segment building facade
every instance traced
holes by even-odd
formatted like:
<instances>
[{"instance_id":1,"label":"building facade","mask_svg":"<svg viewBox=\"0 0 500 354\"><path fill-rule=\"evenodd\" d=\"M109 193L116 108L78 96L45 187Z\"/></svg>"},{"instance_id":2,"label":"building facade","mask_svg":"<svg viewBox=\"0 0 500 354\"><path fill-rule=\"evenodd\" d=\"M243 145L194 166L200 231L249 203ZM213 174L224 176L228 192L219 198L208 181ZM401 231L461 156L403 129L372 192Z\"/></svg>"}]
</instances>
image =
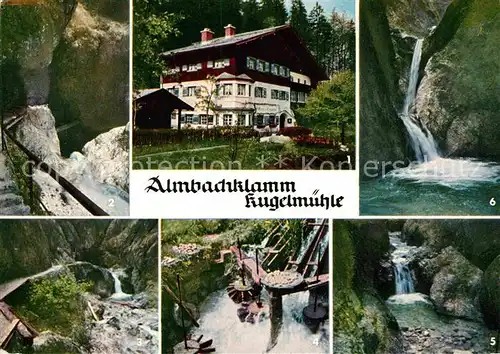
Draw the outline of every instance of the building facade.
<instances>
[{"instance_id":1,"label":"building facade","mask_svg":"<svg viewBox=\"0 0 500 354\"><path fill-rule=\"evenodd\" d=\"M326 80L327 76L315 61L305 45L292 28L288 25L239 34L233 26L229 25L225 27L225 37L213 38L213 32L209 29L201 30L201 41L187 47L161 53L167 68L160 80L161 86L193 107L194 111L184 111L180 117L182 127L204 128L218 126L251 126L260 129L273 131L295 125L295 118L292 108L296 105L304 104L310 91L322 80ZM173 113L171 127L177 127L179 116Z\"/></svg>"}]
</instances>

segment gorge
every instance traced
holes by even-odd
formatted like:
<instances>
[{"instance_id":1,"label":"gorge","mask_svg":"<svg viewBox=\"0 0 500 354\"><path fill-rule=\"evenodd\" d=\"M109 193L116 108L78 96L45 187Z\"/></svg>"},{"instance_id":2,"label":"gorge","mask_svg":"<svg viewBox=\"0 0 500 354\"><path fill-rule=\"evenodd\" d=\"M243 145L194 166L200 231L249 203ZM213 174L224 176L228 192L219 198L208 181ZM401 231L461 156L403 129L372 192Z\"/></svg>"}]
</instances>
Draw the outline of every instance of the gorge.
<instances>
[{"instance_id":1,"label":"gorge","mask_svg":"<svg viewBox=\"0 0 500 354\"><path fill-rule=\"evenodd\" d=\"M346 221L337 220L333 222L334 232L333 273L334 289L334 306L333 319L334 327L333 344L334 352L351 353L399 353L487 353L495 350L490 345L490 337L495 337L500 325L498 291L500 244L494 230L499 224L498 220L400 220Z\"/></svg>"},{"instance_id":2,"label":"gorge","mask_svg":"<svg viewBox=\"0 0 500 354\"><path fill-rule=\"evenodd\" d=\"M500 106L498 74L498 46L491 47L490 40L499 36L500 5L494 1L456 1L438 3L431 1L414 6L418 15L413 19L402 15L396 1L386 1L376 6L371 1L361 1L361 51L373 50L375 54L362 54L361 67L366 78L361 77L361 161L360 208L362 214L377 215L403 214L408 215L473 215L498 214L498 209L491 200L498 197L497 186L500 179L500 155L496 138L489 135L499 124L494 108ZM431 8L431 4L441 8L430 17L425 11ZM370 94L377 85L381 86L380 98ZM367 173L369 165L375 165L377 173ZM384 32L387 39L378 38L374 31ZM482 70L478 66L481 62L487 63ZM467 54L470 48L477 49Z\"/></svg>"},{"instance_id":3,"label":"gorge","mask_svg":"<svg viewBox=\"0 0 500 354\"><path fill-rule=\"evenodd\" d=\"M2 6L0 21L0 79L2 124L21 143L40 159L47 163L109 214L114 215L128 215L128 209L128 83L128 4L117 1L102 4L93 1L82 3L67 0L61 2L49 0L42 6ZM86 210L51 178L37 170L34 176L36 184L40 187L39 198L44 206L31 206L31 214L40 214L42 209L47 209L44 213L59 215L90 215ZM7 150L0 153L12 160L4 166L10 170L10 184L16 185L18 194L27 202L22 183L16 175L23 164L23 157L17 146L7 138ZM2 203L2 192L0 189L0 214L9 214L13 211L12 202Z\"/></svg>"}]
</instances>

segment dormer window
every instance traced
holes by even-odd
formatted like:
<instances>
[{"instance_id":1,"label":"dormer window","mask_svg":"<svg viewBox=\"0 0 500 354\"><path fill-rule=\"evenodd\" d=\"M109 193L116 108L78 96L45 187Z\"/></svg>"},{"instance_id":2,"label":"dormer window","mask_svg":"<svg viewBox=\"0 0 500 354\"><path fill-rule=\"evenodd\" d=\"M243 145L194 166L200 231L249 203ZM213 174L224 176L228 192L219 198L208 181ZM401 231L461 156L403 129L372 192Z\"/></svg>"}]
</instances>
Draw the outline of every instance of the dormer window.
<instances>
[{"instance_id":1,"label":"dormer window","mask_svg":"<svg viewBox=\"0 0 500 354\"><path fill-rule=\"evenodd\" d=\"M251 70L255 70L256 66L256 59L255 59L251 57L247 57L247 68Z\"/></svg>"},{"instance_id":2,"label":"dormer window","mask_svg":"<svg viewBox=\"0 0 500 354\"><path fill-rule=\"evenodd\" d=\"M207 64L207 68L213 68L214 64L213 61L208 61Z\"/></svg>"},{"instance_id":3,"label":"dormer window","mask_svg":"<svg viewBox=\"0 0 500 354\"><path fill-rule=\"evenodd\" d=\"M264 61L260 60L258 60L257 65L257 70L263 72L265 71L265 65Z\"/></svg>"},{"instance_id":4,"label":"dormer window","mask_svg":"<svg viewBox=\"0 0 500 354\"><path fill-rule=\"evenodd\" d=\"M271 73L274 75L279 75L279 65L275 64L271 64Z\"/></svg>"},{"instance_id":5,"label":"dormer window","mask_svg":"<svg viewBox=\"0 0 500 354\"><path fill-rule=\"evenodd\" d=\"M219 59L221 60L216 60L214 63L214 68L224 68L226 66L229 66L229 59ZM227 65L226 64L227 61Z\"/></svg>"}]
</instances>

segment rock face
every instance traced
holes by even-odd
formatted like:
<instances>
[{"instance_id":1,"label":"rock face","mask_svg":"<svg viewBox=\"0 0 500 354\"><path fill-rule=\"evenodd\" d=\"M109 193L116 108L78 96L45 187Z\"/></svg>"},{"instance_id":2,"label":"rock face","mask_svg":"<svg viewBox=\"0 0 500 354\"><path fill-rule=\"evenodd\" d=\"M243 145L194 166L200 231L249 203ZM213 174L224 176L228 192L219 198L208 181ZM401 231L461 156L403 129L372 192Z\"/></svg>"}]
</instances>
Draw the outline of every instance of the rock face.
<instances>
[{"instance_id":1,"label":"rock face","mask_svg":"<svg viewBox=\"0 0 500 354\"><path fill-rule=\"evenodd\" d=\"M43 220L1 220L0 225L0 282L5 282L12 279L35 274L50 268L52 264L57 262L66 263L82 259L107 268L120 265L130 275L132 284L136 293L147 289L149 283L156 282L157 278L157 247L158 243L157 220L50 220Z\"/></svg>"},{"instance_id":2,"label":"rock face","mask_svg":"<svg viewBox=\"0 0 500 354\"><path fill-rule=\"evenodd\" d=\"M481 294L480 298L486 324L493 329L500 329L500 288L499 284L500 274L500 254L490 265L486 270L482 281Z\"/></svg>"},{"instance_id":3,"label":"rock face","mask_svg":"<svg viewBox=\"0 0 500 354\"><path fill-rule=\"evenodd\" d=\"M416 112L432 133L443 151L450 156L468 156L500 160L500 135L496 133L500 127L500 117L498 113L500 106L500 77L497 70L500 65L500 50L498 46L500 39L500 11L498 2L494 0L476 0L472 1L455 1L446 13L434 34L428 39L423 55L423 66L426 62L424 75L418 91L416 102Z\"/></svg>"},{"instance_id":4,"label":"rock face","mask_svg":"<svg viewBox=\"0 0 500 354\"><path fill-rule=\"evenodd\" d=\"M7 110L23 105L49 105L59 125L78 122L79 130L73 129L71 134L64 135L64 151L67 156L71 151L80 149L85 143L101 133L114 127L125 124L128 120L128 60L129 56L128 9L126 2L112 0L101 2L91 1L85 6L72 0L59 1L47 0L43 7L23 6L8 6L2 9L2 45L0 58L0 68L6 82L2 84L2 104Z\"/></svg>"},{"instance_id":5,"label":"rock face","mask_svg":"<svg viewBox=\"0 0 500 354\"><path fill-rule=\"evenodd\" d=\"M391 27L400 29L410 35L422 38L428 35L432 28L438 24L443 16L448 6L453 0L388 0L387 3L388 15Z\"/></svg>"},{"instance_id":6,"label":"rock face","mask_svg":"<svg viewBox=\"0 0 500 354\"><path fill-rule=\"evenodd\" d=\"M374 178L380 175L383 171L388 172L395 161L403 161L403 164L411 153L405 137L405 128L396 111L397 102L401 100L401 95L398 82L399 78L396 59L389 26L383 3L378 1L360 0L360 92L362 104L360 108L360 135L362 139L360 143L360 171L362 179ZM383 163L391 163L384 167Z\"/></svg>"},{"instance_id":7,"label":"rock face","mask_svg":"<svg viewBox=\"0 0 500 354\"><path fill-rule=\"evenodd\" d=\"M115 128L98 136L83 147L82 151L87 160L88 166L98 182L118 186L124 190L128 191L129 183L129 154L128 150L129 144L129 123L126 126Z\"/></svg>"},{"instance_id":8,"label":"rock face","mask_svg":"<svg viewBox=\"0 0 500 354\"><path fill-rule=\"evenodd\" d=\"M74 13L64 32L59 45L54 52L54 58L51 68L51 90L49 98L49 103L59 125L79 121L78 131L69 129L67 139L71 139L72 143L64 147L66 154L70 150L79 150L85 143L98 134L115 127L125 125L128 120L129 39L128 28L128 22L116 22L99 14L100 8L87 8L79 2Z\"/></svg>"}]
</instances>

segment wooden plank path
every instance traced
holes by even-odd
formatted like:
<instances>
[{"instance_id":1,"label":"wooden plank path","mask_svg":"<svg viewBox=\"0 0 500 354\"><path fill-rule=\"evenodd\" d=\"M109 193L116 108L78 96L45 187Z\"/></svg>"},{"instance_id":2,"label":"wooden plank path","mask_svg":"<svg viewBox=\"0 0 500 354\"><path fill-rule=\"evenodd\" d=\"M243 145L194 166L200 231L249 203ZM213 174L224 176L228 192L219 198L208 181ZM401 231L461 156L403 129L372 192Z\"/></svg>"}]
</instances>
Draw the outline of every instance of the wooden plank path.
<instances>
[{"instance_id":1,"label":"wooden plank path","mask_svg":"<svg viewBox=\"0 0 500 354\"><path fill-rule=\"evenodd\" d=\"M22 321L16 313L4 302L0 301L0 348L5 348L13 337L15 330L21 336L27 340L31 340L39 334L30 326Z\"/></svg>"}]
</instances>

